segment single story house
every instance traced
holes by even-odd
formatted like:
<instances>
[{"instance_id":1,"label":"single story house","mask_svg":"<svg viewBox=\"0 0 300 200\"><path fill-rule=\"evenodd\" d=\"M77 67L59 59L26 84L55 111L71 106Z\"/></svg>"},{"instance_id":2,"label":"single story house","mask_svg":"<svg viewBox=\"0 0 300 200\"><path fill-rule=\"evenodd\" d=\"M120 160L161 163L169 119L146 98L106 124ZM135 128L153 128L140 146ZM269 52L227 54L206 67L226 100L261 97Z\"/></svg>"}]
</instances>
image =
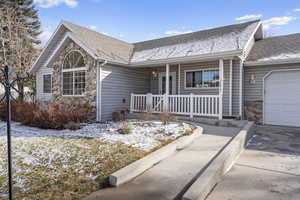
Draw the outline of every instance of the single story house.
<instances>
[{"instance_id":1,"label":"single story house","mask_svg":"<svg viewBox=\"0 0 300 200\"><path fill-rule=\"evenodd\" d=\"M168 112L180 115L226 118L245 118L261 123L279 125L300 126L300 34L264 38L261 20L247 22L179 35L135 43L128 43L63 20L31 68L29 73L36 73L37 99L40 104L61 100L68 102L81 101L89 102L94 108L96 120L104 120L111 119L112 112L127 108L132 112L139 112L150 111L155 113Z\"/></svg>"}]
</instances>

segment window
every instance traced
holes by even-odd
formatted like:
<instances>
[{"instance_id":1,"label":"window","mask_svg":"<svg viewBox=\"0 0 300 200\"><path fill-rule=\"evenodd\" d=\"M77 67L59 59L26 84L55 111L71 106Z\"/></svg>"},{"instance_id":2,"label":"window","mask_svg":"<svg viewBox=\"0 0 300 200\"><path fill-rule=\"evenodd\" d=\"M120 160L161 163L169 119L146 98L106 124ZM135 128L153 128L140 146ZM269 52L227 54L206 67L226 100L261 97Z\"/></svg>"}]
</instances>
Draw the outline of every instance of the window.
<instances>
[{"instance_id":1,"label":"window","mask_svg":"<svg viewBox=\"0 0 300 200\"><path fill-rule=\"evenodd\" d=\"M212 88L219 87L219 70L217 69L202 69L204 70L190 71L185 72L185 88Z\"/></svg>"},{"instance_id":2,"label":"window","mask_svg":"<svg viewBox=\"0 0 300 200\"><path fill-rule=\"evenodd\" d=\"M62 73L63 79L62 77L63 82L63 86L62 91L63 89L63 95L68 95L73 96L80 95L84 95L86 82L86 68L84 62L83 56L77 51L71 51L66 57L64 61Z\"/></svg>"},{"instance_id":3,"label":"window","mask_svg":"<svg viewBox=\"0 0 300 200\"><path fill-rule=\"evenodd\" d=\"M219 70L204 70L204 76L203 81L204 85L202 86L210 88L215 87L219 87Z\"/></svg>"},{"instance_id":4,"label":"window","mask_svg":"<svg viewBox=\"0 0 300 200\"><path fill-rule=\"evenodd\" d=\"M43 93L52 93L52 78L51 74L46 74L48 75L43 75Z\"/></svg>"}]
</instances>

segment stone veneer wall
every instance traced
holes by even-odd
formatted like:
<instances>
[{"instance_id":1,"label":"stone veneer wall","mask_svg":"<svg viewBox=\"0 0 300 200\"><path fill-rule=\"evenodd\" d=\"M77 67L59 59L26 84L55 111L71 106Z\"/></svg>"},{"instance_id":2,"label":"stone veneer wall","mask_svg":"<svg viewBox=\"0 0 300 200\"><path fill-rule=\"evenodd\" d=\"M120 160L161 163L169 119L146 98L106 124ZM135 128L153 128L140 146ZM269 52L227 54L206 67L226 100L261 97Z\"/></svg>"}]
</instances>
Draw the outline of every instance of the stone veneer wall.
<instances>
[{"instance_id":1,"label":"stone veneer wall","mask_svg":"<svg viewBox=\"0 0 300 200\"><path fill-rule=\"evenodd\" d=\"M79 103L77 102L88 103L92 106L93 110L93 118L96 118L96 60L94 59L89 55L80 47L73 42L70 42L61 52L60 54L55 60L53 64L53 75L52 82L53 86L52 91L53 89L53 101L62 101L70 104L74 102ZM87 68L86 75L86 86L85 95L82 97L67 97L62 95L62 67L65 56L70 52L75 50L79 51L83 54L85 64Z\"/></svg>"},{"instance_id":2,"label":"stone veneer wall","mask_svg":"<svg viewBox=\"0 0 300 200\"><path fill-rule=\"evenodd\" d=\"M254 121L258 124L262 124L263 120L263 101L259 100L257 101L246 101L245 104L244 108L245 110L245 116L247 120Z\"/></svg>"}]
</instances>

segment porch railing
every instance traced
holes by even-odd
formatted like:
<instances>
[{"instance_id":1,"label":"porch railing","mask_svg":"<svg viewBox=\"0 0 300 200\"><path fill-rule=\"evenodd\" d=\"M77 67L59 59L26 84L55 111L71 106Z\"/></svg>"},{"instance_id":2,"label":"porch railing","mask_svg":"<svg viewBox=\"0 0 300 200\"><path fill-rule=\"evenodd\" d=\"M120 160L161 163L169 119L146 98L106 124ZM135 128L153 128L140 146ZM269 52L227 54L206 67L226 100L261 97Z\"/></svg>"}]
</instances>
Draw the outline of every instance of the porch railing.
<instances>
[{"instance_id":1,"label":"porch railing","mask_svg":"<svg viewBox=\"0 0 300 200\"><path fill-rule=\"evenodd\" d=\"M197 116L202 116L219 117L223 113L219 111L222 109L222 104L220 103L221 99L219 95L196 95L192 94L188 95L161 95L143 94L145 95L137 94L131 94L131 99L130 112L147 112L158 113L167 112L180 115L190 115L190 117Z\"/></svg>"}]
</instances>

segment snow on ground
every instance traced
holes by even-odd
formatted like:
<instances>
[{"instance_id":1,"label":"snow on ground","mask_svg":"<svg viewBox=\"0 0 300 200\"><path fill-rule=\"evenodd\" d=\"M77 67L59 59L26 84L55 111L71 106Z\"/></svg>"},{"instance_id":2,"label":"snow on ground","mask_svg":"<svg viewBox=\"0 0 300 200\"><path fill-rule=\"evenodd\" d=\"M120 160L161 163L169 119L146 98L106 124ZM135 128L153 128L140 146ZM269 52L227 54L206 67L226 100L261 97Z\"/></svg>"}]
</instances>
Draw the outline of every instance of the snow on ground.
<instances>
[{"instance_id":1,"label":"snow on ground","mask_svg":"<svg viewBox=\"0 0 300 200\"><path fill-rule=\"evenodd\" d=\"M168 139L174 139L181 136L185 131L194 128L186 123L172 123L165 125L158 121L143 122L143 121L132 120L128 123L132 126L132 133L124 135L120 134L118 130L122 123L93 124L87 124L77 131L65 130L45 130L26 126L13 122L12 125L12 139L14 179L15 183L14 188L16 199L79 199L92 192L98 190L102 187L101 183L113 172L144 156L150 150ZM7 180L6 130L5 123L0 121L0 200L7 189Z\"/></svg>"},{"instance_id":2,"label":"snow on ground","mask_svg":"<svg viewBox=\"0 0 300 200\"><path fill-rule=\"evenodd\" d=\"M118 130L123 122L117 123L110 122L103 124L88 124L84 125L81 129L75 131L67 130L45 130L33 127L25 126L15 122L12 123L12 135L16 137L47 137L45 136L60 138L98 138L104 141L115 143L116 142L121 142L128 145L145 150L149 150L160 144L162 142L169 139L173 139L177 138L183 134L185 130L191 129L190 125L183 123L177 123L173 122L167 125L163 125L161 121L155 121L145 122L134 120L130 120L129 122L132 128L132 133L125 135L119 134ZM5 134L6 126L5 122L0 122L0 136Z\"/></svg>"}]
</instances>

